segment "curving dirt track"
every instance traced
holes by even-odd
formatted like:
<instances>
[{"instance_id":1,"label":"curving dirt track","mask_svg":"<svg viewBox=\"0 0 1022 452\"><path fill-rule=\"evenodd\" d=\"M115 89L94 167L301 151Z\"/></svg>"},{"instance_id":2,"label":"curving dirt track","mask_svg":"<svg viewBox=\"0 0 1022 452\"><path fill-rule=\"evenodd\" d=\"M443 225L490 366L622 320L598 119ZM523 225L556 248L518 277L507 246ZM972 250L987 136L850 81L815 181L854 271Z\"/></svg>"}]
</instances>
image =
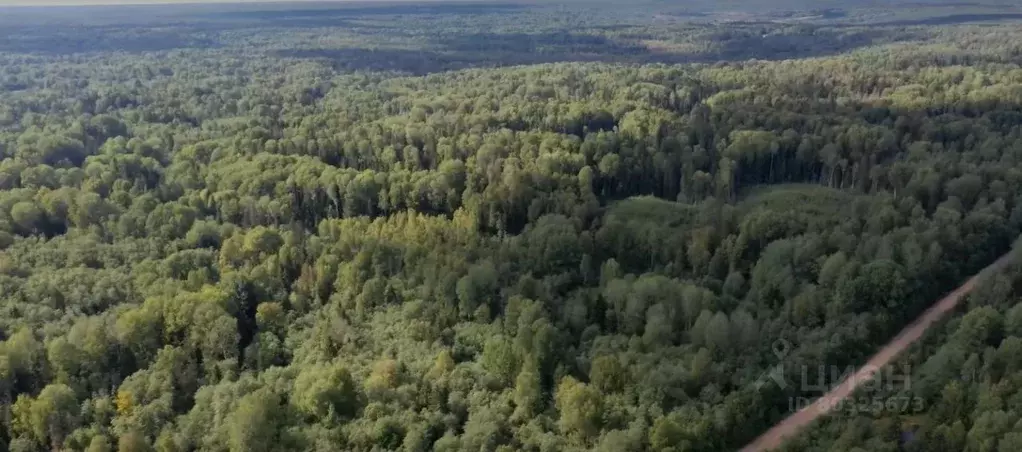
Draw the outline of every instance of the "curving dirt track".
<instances>
[{"instance_id":1,"label":"curving dirt track","mask_svg":"<svg viewBox=\"0 0 1022 452\"><path fill-rule=\"evenodd\" d=\"M925 311L881 349L851 377L847 379L810 405L791 415L773 427L742 449L741 452L765 452L779 448L785 440L796 434L811 423L827 414L834 406L854 393L857 388L871 379L875 371L891 363L895 357L919 339L929 328L957 305L963 296L972 290L979 279L987 274L1004 268L1010 262L1011 252L987 267L933 305Z\"/></svg>"}]
</instances>

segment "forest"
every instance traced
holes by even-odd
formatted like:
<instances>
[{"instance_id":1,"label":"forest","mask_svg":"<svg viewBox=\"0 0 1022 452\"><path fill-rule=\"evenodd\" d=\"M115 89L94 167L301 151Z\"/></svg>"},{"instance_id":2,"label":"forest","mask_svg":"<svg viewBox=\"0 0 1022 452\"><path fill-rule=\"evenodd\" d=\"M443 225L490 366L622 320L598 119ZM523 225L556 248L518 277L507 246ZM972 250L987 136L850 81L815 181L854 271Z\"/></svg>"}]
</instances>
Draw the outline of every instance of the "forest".
<instances>
[{"instance_id":1,"label":"forest","mask_svg":"<svg viewBox=\"0 0 1022 452\"><path fill-rule=\"evenodd\" d=\"M618 2L372 3L0 8L0 450L101 452L474 451L711 452L737 450L792 412L792 400L820 395L801 385L761 384L777 365L796 378L801 368L858 366L931 303L1013 248L1022 223L1022 7L999 1L868 4L832 1ZM784 446L787 451L1018 451L1022 442L1022 250L1016 263L984 280L961 307L898 361L911 385L875 389L863 397L911 402L870 411L841 410Z\"/></svg>"}]
</instances>

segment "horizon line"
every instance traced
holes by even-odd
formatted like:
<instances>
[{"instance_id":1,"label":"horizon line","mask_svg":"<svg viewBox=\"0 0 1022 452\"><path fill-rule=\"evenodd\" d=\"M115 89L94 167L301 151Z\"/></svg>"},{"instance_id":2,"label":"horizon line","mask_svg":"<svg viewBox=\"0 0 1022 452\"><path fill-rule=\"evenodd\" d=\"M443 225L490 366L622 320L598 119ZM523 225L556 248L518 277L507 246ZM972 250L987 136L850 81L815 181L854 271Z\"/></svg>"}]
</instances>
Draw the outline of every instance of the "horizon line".
<instances>
[{"instance_id":1,"label":"horizon line","mask_svg":"<svg viewBox=\"0 0 1022 452\"><path fill-rule=\"evenodd\" d=\"M494 0L211 0L207 1L197 0L62 0L35 2L16 0L12 2L0 1L0 8L34 8L67 7L114 6L142 6L193 5L234 4L277 4L300 3L435 3L488 3Z\"/></svg>"}]
</instances>

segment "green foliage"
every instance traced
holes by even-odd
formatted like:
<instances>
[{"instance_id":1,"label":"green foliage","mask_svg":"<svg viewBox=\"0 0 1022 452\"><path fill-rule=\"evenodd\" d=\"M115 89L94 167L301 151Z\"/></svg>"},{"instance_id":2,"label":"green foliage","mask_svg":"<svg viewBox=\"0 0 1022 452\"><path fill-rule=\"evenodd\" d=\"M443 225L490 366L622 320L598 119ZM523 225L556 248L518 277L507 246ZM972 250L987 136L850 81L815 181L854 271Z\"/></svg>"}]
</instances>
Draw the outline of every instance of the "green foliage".
<instances>
[{"instance_id":1,"label":"green foliage","mask_svg":"<svg viewBox=\"0 0 1022 452\"><path fill-rule=\"evenodd\" d=\"M559 415L558 424L561 430L566 433L584 440L593 438L599 430L603 415L602 396L597 390L584 383L578 381L571 377L565 377L558 385L555 395L556 405Z\"/></svg>"},{"instance_id":2,"label":"green foliage","mask_svg":"<svg viewBox=\"0 0 1022 452\"><path fill-rule=\"evenodd\" d=\"M943 4L837 9L796 0L746 2L725 14L716 3L701 0L678 6L667 2L558 4L243 6L147 9L145 18L121 8L5 12L0 19L0 409L0 447L9 450L184 451L425 450L548 451L736 450L790 409L791 398L814 396L800 387L752 389L776 365L794 369L858 364L936 298L1008 250L1022 228L1019 32L1013 24L960 25L947 22L1010 18L1009 6L959 5L951 17ZM1017 275L1009 272L980 287L967 303L970 312L940 328L939 337L905 358L915 365L912 393L927 402L918 417L881 415L801 440L806 450L1015 450L1022 309L1015 306ZM779 363L773 345L780 339L791 347Z\"/></svg>"},{"instance_id":3,"label":"green foliage","mask_svg":"<svg viewBox=\"0 0 1022 452\"><path fill-rule=\"evenodd\" d=\"M352 416L358 408L357 390L355 382L347 369L338 366L330 367L305 367L295 380L294 392L291 397L298 410L308 416L324 419L336 417L343 418Z\"/></svg>"},{"instance_id":4,"label":"green foliage","mask_svg":"<svg viewBox=\"0 0 1022 452\"><path fill-rule=\"evenodd\" d=\"M33 438L38 445L46 447L52 446L56 447L62 444L65 437L74 430L78 422L78 406L75 394L68 386L60 384L50 384L43 388L36 398L20 395L11 409L13 417L12 424L16 431L22 434L24 438Z\"/></svg>"},{"instance_id":5,"label":"green foliage","mask_svg":"<svg viewBox=\"0 0 1022 452\"><path fill-rule=\"evenodd\" d=\"M228 444L232 452L249 451L266 451L273 450L278 440L278 435L280 410L277 402L279 397L267 390L260 389L242 397L226 422L228 431Z\"/></svg>"},{"instance_id":6,"label":"green foliage","mask_svg":"<svg viewBox=\"0 0 1022 452\"><path fill-rule=\"evenodd\" d=\"M110 444L108 439L103 435L98 435L93 437L90 443L86 452L111 452L112 448Z\"/></svg>"},{"instance_id":7,"label":"green foliage","mask_svg":"<svg viewBox=\"0 0 1022 452\"><path fill-rule=\"evenodd\" d=\"M118 441L118 452L147 452L151 450L151 448L143 436L135 431L130 431L121 435Z\"/></svg>"}]
</instances>

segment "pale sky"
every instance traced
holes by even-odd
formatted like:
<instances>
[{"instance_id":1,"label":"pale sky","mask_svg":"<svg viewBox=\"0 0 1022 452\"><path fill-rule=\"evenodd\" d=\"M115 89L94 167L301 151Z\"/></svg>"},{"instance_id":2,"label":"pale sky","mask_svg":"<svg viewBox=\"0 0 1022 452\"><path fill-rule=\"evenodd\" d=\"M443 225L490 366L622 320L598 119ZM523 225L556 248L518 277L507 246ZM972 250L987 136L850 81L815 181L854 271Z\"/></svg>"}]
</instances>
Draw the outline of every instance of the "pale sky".
<instances>
[{"instance_id":1,"label":"pale sky","mask_svg":"<svg viewBox=\"0 0 1022 452\"><path fill-rule=\"evenodd\" d=\"M200 4L223 3L267 3L271 2L275 3L306 2L324 2L355 1L357 0L242 0L0 0L0 6L67 6L90 5L134 5L157 4L176 4L185 3Z\"/></svg>"}]
</instances>

